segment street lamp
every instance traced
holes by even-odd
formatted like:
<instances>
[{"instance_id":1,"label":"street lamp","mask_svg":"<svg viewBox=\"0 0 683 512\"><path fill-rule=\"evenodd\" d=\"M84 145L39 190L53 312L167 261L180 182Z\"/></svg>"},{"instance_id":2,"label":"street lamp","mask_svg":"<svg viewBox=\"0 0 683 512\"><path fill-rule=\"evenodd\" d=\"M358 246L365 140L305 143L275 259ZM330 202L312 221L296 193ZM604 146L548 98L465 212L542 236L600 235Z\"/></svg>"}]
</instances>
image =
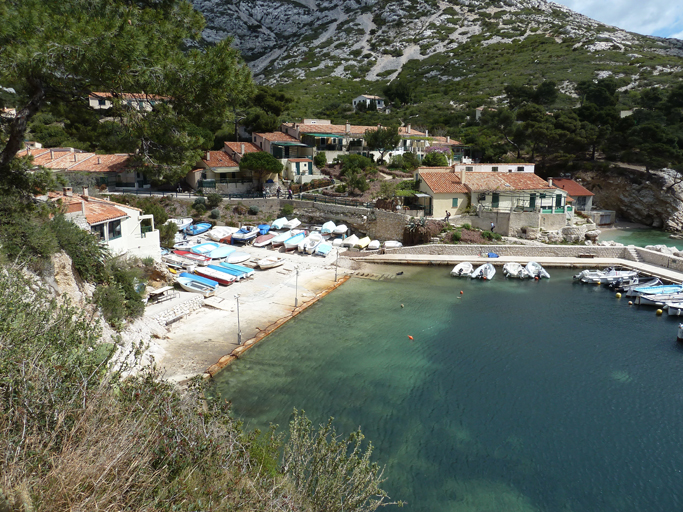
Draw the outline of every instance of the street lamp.
<instances>
[{"instance_id":1,"label":"street lamp","mask_svg":"<svg viewBox=\"0 0 683 512\"><path fill-rule=\"evenodd\" d=\"M298 306L298 282L299 268L297 265L296 269L295 286L295 308L299 307Z\"/></svg>"},{"instance_id":2,"label":"street lamp","mask_svg":"<svg viewBox=\"0 0 683 512\"><path fill-rule=\"evenodd\" d=\"M335 283L337 282L338 264L339 250L337 247L336 251L336 255L335 270Z\"/></svg>"},{"instance_id":3,"label":"street lamp","mask_svg":"<svg viewBox=\"0 0 683 512\"><path fill-rule=\"evenodd\" d=\"M237 334L238 340L238 345L242 345L242 336L240 324L239 305L239 294L235 294L234 296L236 300L237 308L237 314L238 330Z\"/></svg>"}]
</instances>

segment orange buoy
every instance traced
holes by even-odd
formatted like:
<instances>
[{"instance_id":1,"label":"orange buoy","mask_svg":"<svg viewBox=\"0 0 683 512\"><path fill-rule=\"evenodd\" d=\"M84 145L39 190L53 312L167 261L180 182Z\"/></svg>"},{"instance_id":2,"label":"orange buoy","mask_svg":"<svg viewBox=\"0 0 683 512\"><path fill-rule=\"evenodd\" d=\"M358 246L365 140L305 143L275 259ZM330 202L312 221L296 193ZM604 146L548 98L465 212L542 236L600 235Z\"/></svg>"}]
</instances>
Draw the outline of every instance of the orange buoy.
<instances>
[{"instance_id":1,"label":"orange buoy","mask_svg":"<svg viewBox=\"0 0 683 512\"><path fill-rule=\"evenodd\" d=\"M483 280L487 280L487 277L485 276L483 276Z\"/></svg>"},{"instance_id":2,"label":"orange buoy","mask_svg":"<svg viewBox=\"0 0 683 512\"><path fill-rule=\"evenodd\" d=\"M408 335L408 338L411 340L413 340L413 336Z\"/></svg>"},{"instance_id":3,"label":"orange buoy","mask_svg":"<svg viewBox=\"0 0 683 512\"><path fill-rule=\"evenodd\" d=\"M539 280L539 277L537 276L536 275L534 279L536 280Z\"/></svg>"},{"instance_id":4,"label":"orange buoy","mask_svg":"<svg viewBox=\"0 0 683 512\"><path fill-rule=\"evenodd\" d=\"M461 295L465 294L464 293L461 289L460 294Z\"/></svg>"}]
</instances>

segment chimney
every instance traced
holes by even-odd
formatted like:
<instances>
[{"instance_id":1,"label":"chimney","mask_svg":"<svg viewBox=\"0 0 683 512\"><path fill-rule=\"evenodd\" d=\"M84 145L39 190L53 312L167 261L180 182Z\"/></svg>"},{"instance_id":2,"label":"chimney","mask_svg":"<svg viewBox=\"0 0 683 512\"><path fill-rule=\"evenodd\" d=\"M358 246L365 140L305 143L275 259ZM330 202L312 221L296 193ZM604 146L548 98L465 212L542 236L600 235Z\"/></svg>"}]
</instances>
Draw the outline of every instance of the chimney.
<instances>
[{"instance_id":1,"label":"chimney","mask_svg":"<svg viewBox=\"0 0 683 512\"><path fill-rule=\"evenodd\" d=\"M242 156L243 154L244 156L245 151L245 147L244 143L241 143L241 147L240 145L241 150L240 152Z\"/></svg>"},{"instance_id":2,"label":"chimney","mask_svg":"<svg viewBox=\"0 0 683 512\"><path fill-rule=\"evenodd\" d=\"M408 124L407 126L406 133L409 134L411 133L411 124Z\"/></svg>"},{"instance_id":3,"label":"chimney","mask_svg":"<svg viewBox=\"0 0 683 512\"><path fill-rule=\"evenodd\" d=\"M206 160L209 161L210 159L210 153L208 150L206 153Z\"/></svg>"},{"instance_id":4,"label":"chimney","mask_svg":"<svg viewBox=\"0 0 683 512\"><path fill-rule=\"evenodd\" d=\"M425 136L428 137L428 130L425 130Z\"/></svg>"},{"instance_id":5,"label":"chimney","mask_svg":"<svg viewBox=\"0 0 683 512\"><path fill-rule=\"evenodd\" d=\"M77 157L75 153L73 155L73 161L76 162L77 162Z\"/></svg>"},{"instance_id":6,"label":"chimney","mask_svg":"<svg viewBox=\"0 0 683 512\"><path fill-rule=\"evenodd\" d=\"M101 163L101 157L97 157L97 164L100 165Z\"/></svg>"},{"instance_id":7,"label":"chimney","mask_svg":"<svg viewBox=\"0 0 683 512\"><path fill-rule=\"evenodd\" d=\"M348 120L347 119L345 127L345 131L347 135L350 134L351 126Z\"/></svg>"},{"instance_id":8,"label":"chimney","mask_svg":"<svg viewBox=\"0 0 683 512\"><path fill-rule=\"evenodd\" d=\"M81 201L81 212L85 217L85 201Z\"/></svg>"},{"instance_id":9,"label":"chimney","mask_svg":"<svg viewBox=\"0 0 683 512\"><path fill-rule=\"evenodd\" d=\"M551 176L547 181L549 186L552 187L553 185L553 179Z\"/></svg>"},{"instance_id":10,"label":"chimney","mask_svg":"<svg viewBox=\"0 0 683 512\"><path fill-rule=\"evenodd\" d=\"M446 136L446 142L449 143L450 143L450 136Z\"/></svg>"},{"instance_id":11,"label":"chimney","mask_svg":"<svg viewBox=\"0 0 683 512\"><path fill-rule=\"evenodd\" d=\"M54 152L51 148L50 153L50 159L53 160L54 160Z\"/></svg>"},{"instance_id":12,"label":"chimney","mask_svg":"<svg viewBox=\"0 0 683 512\"><path fill-rule=\"evenodd\" d=\"M63 187L63 195L68 197L72 197L73 194L72 187Z\"/></svg>"},{"instance_id":13,"label":"chimney","mask_svg":"<svg viewBox=\"0 0 683 512\"><path fill-rule=\"evenodd\" d=\"M464 184L465 182L465 170L466 168L463 164L461 167L460 174L460 178L461 184Z\"/></svg>"},{"instance_id":14,"label":"chimney","mask_svg":"<svg viewBox=\"0 0 683 512\"><path fill-rule=\"evenodd\" d=\"M87 186L83 186L83 190L82 195L86 197L90 196L89 195L89 187Z\"/></svg>"}]
</instances>

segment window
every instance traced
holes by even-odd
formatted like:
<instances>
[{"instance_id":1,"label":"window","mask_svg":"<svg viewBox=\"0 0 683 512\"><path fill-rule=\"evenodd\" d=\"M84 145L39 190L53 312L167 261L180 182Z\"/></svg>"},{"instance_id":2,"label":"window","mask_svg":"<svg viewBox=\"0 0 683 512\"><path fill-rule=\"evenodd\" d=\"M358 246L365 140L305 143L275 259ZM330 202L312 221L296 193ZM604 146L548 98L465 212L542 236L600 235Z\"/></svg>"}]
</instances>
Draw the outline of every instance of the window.
<instances>
[{"instance_id":1,"label":"window","mask_svg":"<svg viewBox=\"0 0 683 512\"><path fill-rule=\"evenodd\" d=\"M467 166L466 168L466 172L471 172L473 171L473 167L471 166Z\"/></svg>"},{"instance_id":2,"label":"window","mask_svg":"<svg viewBox=\"0 0 683 512\"><path fill-rule=\"evenodd\" d=\"M492 172L498 172L499 169L498 166L493 166L492 168Z\"/></svg>"},{"instance_id":3,"label":"window","mask_svg":"<svg viewBox=\"0 0 683 512\"><path fill-rule=\"evenodd\" d=\"M524 167L522 166L518 166L517 168L517 172L524 172Z\"/></svg>"},{"instance_id":4,"label":"window","mask_svg":"<svg viewBox=\"0 0 683 512\"><path fill-rule=\"evenodd\" d=\"M109 222L108 228L109 234L109 240L120 238L122 236L121 221L120 219Z\"/></svg>"},{"instance_id":5,"label":"window","mask_svg":"<svg viewBox=\"0 0 683 512\"><path fill-rule=\"evenodd\" d=\"M458 198L452 198L452 208L457 208L458 206Z\"/></svg>"},{"instance_id":6,"label":"window","mask_svg":"<svg viewBox=\"0 0 683 512\"><path fill-rule=\"evenodd\" d=\"M91 232L96 235L97 235L100 240L105 240L105 225L104 223L96 225L92 226L91 227Z\"/></svg>"},{"instance_id":7,"label":"window","mask_svg":"<svg viewBox=\"0 0 683 512\"><path fill-rule=\"evenodd\" d=\"M105 106L106 104L106 100L102 99L99 99L98 101L98 105L101 106Z\"/></svg>"}]
</instances>

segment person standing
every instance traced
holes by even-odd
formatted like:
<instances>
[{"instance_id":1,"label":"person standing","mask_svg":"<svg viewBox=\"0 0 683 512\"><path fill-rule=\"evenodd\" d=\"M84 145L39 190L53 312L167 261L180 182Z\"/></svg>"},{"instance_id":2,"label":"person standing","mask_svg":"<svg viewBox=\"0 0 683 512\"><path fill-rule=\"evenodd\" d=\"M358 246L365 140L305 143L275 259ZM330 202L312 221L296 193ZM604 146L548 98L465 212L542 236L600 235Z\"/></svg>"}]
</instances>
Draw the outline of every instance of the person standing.
<instances>
[{"instance_id":1,"label":"person standing","mask_svg":"<svg viewBox=\"0 0 683 512\"><path fill-rule=\"evenodd\" d=\"M280 186L279 185L276 191L276 195L278 199L280 198L281 190Z\"/></svg>"},{"instance_id":2,"label":"person standing","mask_svg":"<svg viewBox=\"0 0 683 512\"><path fill-rule=\"evenodd\" d=\"M491 222L491 227L490 231L493 232L495 227L495 226L494 222Z\"/></svg>"},{"instance_id":3,"label":"person standing","mask_svg":"<svg viewBox=\"0 0 683 512\"><path fill-rule=\"evenodd\" d=\"M449 219L451 215L450 212L446 211L445 220L445 222L449 222Z\"/></svg>"},{"instance_id":4,"label":"person standing","mask_svg":"<svg viewBox=\"0 0 683 512\"><path fill-rule=\"evenodd\" d=\"M290 187L288 190L288 199L293 199L293 193Z\"/></svg>"}]
</instances>

